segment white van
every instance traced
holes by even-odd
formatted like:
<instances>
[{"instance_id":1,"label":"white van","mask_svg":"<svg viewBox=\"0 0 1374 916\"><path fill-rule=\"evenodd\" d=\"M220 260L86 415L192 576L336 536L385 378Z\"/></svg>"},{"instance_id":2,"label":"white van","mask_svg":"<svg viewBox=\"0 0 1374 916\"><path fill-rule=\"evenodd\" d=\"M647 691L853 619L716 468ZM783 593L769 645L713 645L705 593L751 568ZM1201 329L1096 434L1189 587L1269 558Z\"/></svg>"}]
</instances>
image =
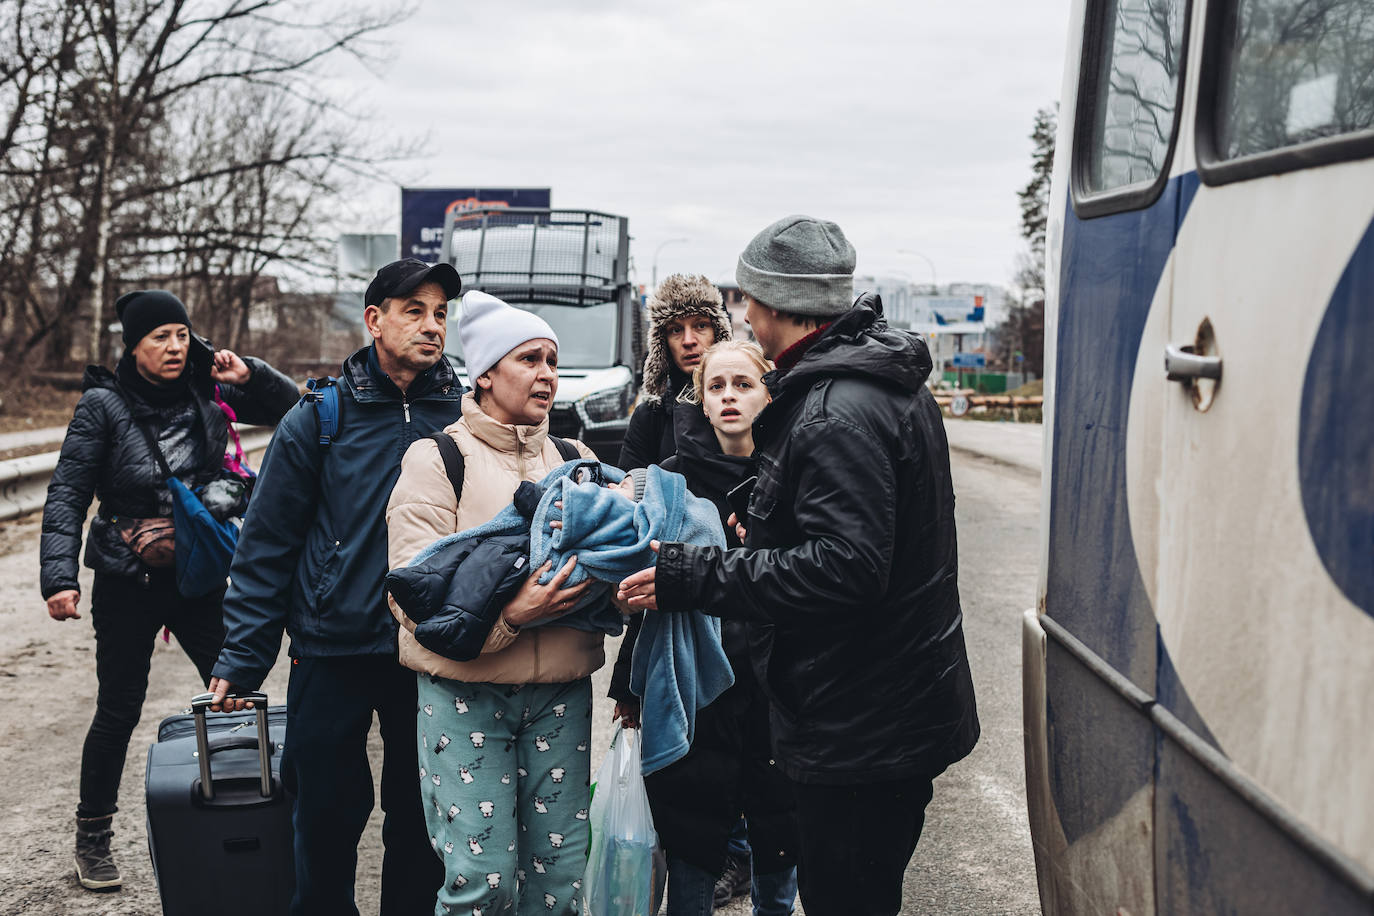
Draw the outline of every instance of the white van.
<instances>
[{"instance_id":1,"label":"white van","mask_svg":"<svg viewBox=\"0 0 1374 916\"><path fill-rule=\"evenodd\" d=\"M629 237L626 218L592 211L497 207L447 213L441 251L460 274L465 289L480 289L544 318L559 336L559 387L550 416L551 434L581 440L604 461L616 463L638 387L645 347L643 306L628 282ZM455 327L447 334L449 357L462 375L462 352ZM455 309L449 319L456 325L460 310Z\"/></svg>"},{"instance_id":2,"label":"white van","mask_svg":"<svg viewBox=\"0 0 1374 916\"><path fill-rule=\"evenodd\" d=\"M1050 914L1374 913L1374 18L1373 0L1075 0L1047 234L1046 429L1039 606L1024 618L1024 703L1028 798L1042 906Z\"/></svg>"}]
</instances>

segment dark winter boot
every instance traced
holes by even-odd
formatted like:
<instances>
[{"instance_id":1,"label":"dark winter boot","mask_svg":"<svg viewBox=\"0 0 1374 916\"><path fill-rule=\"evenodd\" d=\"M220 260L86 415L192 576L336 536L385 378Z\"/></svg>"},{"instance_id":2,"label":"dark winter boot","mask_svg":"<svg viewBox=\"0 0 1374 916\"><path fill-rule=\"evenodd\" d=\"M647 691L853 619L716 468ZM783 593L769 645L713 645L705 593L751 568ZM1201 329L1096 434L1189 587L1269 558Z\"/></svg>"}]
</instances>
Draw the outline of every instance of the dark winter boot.
<instances>
[{"instance_id":1,"label":"dark winter boot","mask_svg":"<svg viewBox=\"0 0 1374 916\"><path fill-rule=\"evenodd\" d=\"M113 815L95 818L77 818L76 848L75 857L78 878L85 888L98 890L118 888L122 882L120 874L113 861L110 844L113 833L111 828Z\"/></svg>"},{"instance_id":2,"label":"dark winter boot","mask_svg":"<svg viewBox=\"0 0 1374 916\"><path fill-rule=\"evenodd\" d=\"M723 907L733 899L749 895L751 891L751 859L747 857L738 857L728 854L726 864L714 887L714 907Z\"/></svg>"}]
</instances>

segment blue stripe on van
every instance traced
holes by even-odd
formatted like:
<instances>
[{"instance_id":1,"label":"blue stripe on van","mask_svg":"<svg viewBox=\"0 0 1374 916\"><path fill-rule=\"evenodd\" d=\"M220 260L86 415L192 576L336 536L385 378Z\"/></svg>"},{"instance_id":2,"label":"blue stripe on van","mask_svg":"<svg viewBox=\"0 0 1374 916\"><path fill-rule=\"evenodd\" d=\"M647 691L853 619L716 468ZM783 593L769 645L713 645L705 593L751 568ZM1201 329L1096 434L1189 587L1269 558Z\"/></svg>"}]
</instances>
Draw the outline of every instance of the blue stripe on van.
<instances>
[{"instance_id":1,"label":"blue stripe on van","mask_svg":"<svg viewBox=\"0 0 1374 916\"><path fill-rule=\"evenodd\" d=\"M1348 599L1366 613L1374 617L1374 470L1370 469L1374 451L1374 223L1363 236L1336 287L1311 351L1303 386L1300 417L1299 476L1307 525L1325 568Z\"/></svg>"},{"instance_id":2,"label":"blue stripe on van","mask_svg":"<svg viewBox=\"0 0 1374 916\"><path fill-rule=\"evenodd\" d=\"M1132 382L1143 330L1179 227L1200 185L1195 171L1170 180L1160 198L1150 208L1080 221L1070 209L1066 216L1061 262L1050 508L1050 545L1046 611L1105 661L1151 695L1159 694L1189 725L1207 735L1160 643L1155 615L1142 580L1130 530L1126 484L1126 423ZM1066 838L1072 843L1117 815L1130 799L1152 781L1154 733L1150 722L1121 704L1108 686L1080 673L1068 659L1049 653L1047 677L1051 788Z\"/></svg>"},{"instance_id":3,"label":"blue stripe on van","mask_svg":"<svg viewBox=\"0 0 1374 916\"><path fill-rule=\"evenodd\" d=\"M1159 199L1149 208L1083 220L1067 209L1062 247L1056 369L1048 569L1046 596L1047 612L1108 663L1150 694L1155 693L1156 647L1155 618L1140 574L1129 525L1126 482L1126 427L1131 384L1144 326L1177 232L1198 188L1198 176L1193 172L1170 179Z\"/></svg>"}]
</instances>

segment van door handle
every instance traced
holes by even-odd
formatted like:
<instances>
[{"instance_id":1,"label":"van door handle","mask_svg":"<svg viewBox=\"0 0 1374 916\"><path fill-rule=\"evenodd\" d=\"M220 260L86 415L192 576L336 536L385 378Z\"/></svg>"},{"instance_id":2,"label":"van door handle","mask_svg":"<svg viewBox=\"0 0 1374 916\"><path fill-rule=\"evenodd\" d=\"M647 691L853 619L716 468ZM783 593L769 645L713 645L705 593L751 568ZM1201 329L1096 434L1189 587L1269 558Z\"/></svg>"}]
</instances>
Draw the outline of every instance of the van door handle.
<instances>
[{"instance_id":1,"label":"van door handle","mask_svg":"<svg viewBox=\"0 0 1374 916\"><path fill-rule=\"evenodd\" d=\"M1222 358L1218 356L1206 356L1197 354L1192 345L1181 346L1169 343L1165 349L1165 366L1168 380L1186 382L1201 378L1220 380L1222 376Z\"/></svg>"}]
</instances>

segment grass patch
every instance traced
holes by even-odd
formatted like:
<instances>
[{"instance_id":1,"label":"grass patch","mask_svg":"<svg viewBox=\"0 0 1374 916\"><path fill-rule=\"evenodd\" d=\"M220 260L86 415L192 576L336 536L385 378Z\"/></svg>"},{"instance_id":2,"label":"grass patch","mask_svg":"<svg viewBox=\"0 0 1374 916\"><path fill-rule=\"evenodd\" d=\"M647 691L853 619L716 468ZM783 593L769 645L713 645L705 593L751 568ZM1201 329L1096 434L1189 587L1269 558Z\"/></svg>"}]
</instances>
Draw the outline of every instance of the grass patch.
<instances>
[{"instance_id":1,"label":"grass patch","mask_svg":"<svg viewBox=\"0 0 1374 916\"><path fill-rule=\"evenodd\" d=\"M1037 379L1028 382L1014 389L1005 392L1006 395L1017 397L1026 397L1043 396L1043 379Z\"/></svg>"},{"instance_id":2,"label":"grass patch","mask_svg":"<svg viewBox=\"0 0 1374 916\"><path fill-rule=\"evenodd\" d=\"M64 426L71 421L75 405L81 395L80 391L24 380L16 380L0 388L0 432L12 432L49 427Z\"/></svg>"}]
</instances>

